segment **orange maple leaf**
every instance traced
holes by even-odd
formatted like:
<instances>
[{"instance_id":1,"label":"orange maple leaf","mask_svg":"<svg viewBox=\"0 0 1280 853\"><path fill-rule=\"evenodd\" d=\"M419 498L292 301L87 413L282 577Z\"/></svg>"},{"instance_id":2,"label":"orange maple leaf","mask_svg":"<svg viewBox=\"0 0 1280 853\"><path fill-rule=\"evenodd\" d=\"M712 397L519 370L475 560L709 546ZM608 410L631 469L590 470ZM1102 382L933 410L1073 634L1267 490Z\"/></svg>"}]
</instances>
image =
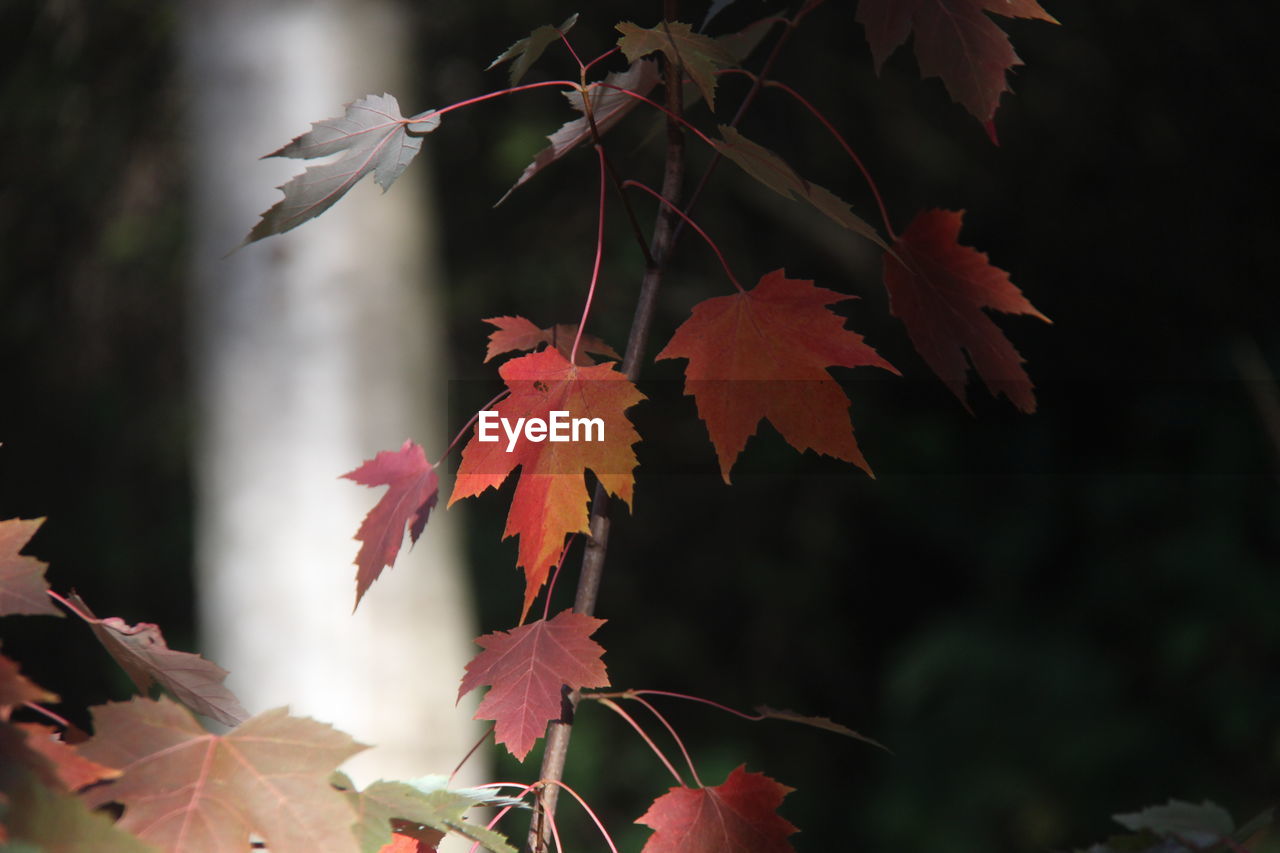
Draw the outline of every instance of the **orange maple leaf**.
<instances>
[{"instance_id":1,"label":"orange maple leaf","mask_svg":"<svg viewBox=\"0 0 1280 853\"><path fill-rule=\"evenodd\" d=\"M501 485L516 467L522 468L503 536L520 535L518 563L527 576L522 621L552 567L559 564L566 534L589 532L585 472L589 469L608 492L630 504L637 460L632 447L640 439L624 412L645 397L611 362L594 366L572 365L558 350L551 348L506 362L499 371L511 394L493 408L488 434L497 440L481 440L487 429L482 421L465 447L449 504ZM555 440L547 430L555 412L570 420L598 419L599 431L591 424L565 426L570 440ZM544 425L541 441L527 430L534 420Z\"/></svg>"},{"instance_id":2,"label":"orange maple leaf","mask_svg":"<svg viewBox=\"0 0 1280 853\"><path fill-rule=\"evenodd\" d=\"M789 443L801 452L809 449L853 463L872 473L856 442L848 410L851 401L825 369L830 366L873 366L899 373L857 334L844 328L844 320L825 306L854 297L814 286L813 281L787 279L782 269L764 275L753 289L733 295L708 299L695 306L691 317L682 325L656 359L687 358L685 394L693 396L715 447L725 483L730 482L730 470L762 419L768 419Z\"/></svg>"},{"instance_id":3,"label":"orange maple leaf","mask_svg":"<svg viewBox=\"0 0 1280 853\"><path fill-rule=\"evenodd\" d=\"M497 328L490 334L484 362L488 362L498 355L513 351L530 351L548 345L557 349L569 359L577 333L577 325L561 324L546 328L539 328L527 319L517 316L502 316L483 320ZM587 354L594 354L618 360L622 357L610 346L594 335L584 334L581 338L575 363L585 366L596 364Z\"/></svg>"}]
</instances>

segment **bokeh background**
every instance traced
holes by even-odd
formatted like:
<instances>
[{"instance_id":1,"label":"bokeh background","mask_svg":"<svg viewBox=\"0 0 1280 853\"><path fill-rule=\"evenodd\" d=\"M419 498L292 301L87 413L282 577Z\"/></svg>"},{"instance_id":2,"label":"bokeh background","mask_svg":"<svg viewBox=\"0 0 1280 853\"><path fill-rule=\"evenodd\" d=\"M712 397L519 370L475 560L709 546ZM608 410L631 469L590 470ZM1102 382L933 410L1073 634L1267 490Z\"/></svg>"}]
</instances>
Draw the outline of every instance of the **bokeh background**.
<instances>
[{"instance_id":1,"label":"bokeh background","mask_svg":"<svg viewBox=\"0 0 1280 853\"><path fill-rule=\"evenodd\" d=\"M831 717L890 745L893 754L782 722L745 723L700 706L664 703L710 783L742 762L798 789L783 804L799 850L1028 851L1082 847L1113 831L1109 815L1174 798L1218 801L1243 821L1280 799L1280 461L1275 218L1265 174L1277 137L1267 116L1278 83L1250 3L1045 3L1064 25L1003 21L1024 61L998 115L1000 147L900 50L877 77L850 2L830 0L786 50L775 72L826 111L875 173L898 230L925 206L967 209L963 241L986 252L1055 323L1000 318L1037 382L1040 410L1029 417L971 387L972 416L930 374L887 309L876 256L854 238L722 167L698 214L745 280L777 268L862 298L839 309L906 378L843 370L860 442L879 478L794 450L763 426L724 487L693 405L679 396L679 361L652 368L634 512L617 518L598 612L614 684L690 692L745 709L761 703ZM80 590L100 613L162 624L173 647L192 649L191 408L184 267L190 229L177 4L7 2L0 11L4 157L0 158L0 517L49 517L30 550L50 563L54 588ZM595 160L583 152L547 170L496 210L490 208L568 112L550 91L453 114L403 180L432 170L444 218L453 420L494 373L481 363L487 316L518 313L544 325L577 317L593 250ZM487 61L536 25L563 20L574 8L511 1L480 4L418 3L409 12L422 44L405 110L449 103L505 85ZM592 707L581 712L568 774L633 851L648 832L629 824L671 783L650 753L612 716ZM0 627L6 653L75 709L129 693L81 627L13 618ZM870 195L836 145L801 110L777 94L761 98L742 128L873 218ZM520 586L513 542L499 543L506 502L490 494L470 507L468 541L484 631L510 627ZM615 204L593 332L622 347L641 264ZM655 350L697 301L726 291L713 256L684 239L662 296ZM658 125L638 115L614 133L613 152L629 174L659 184ZM583 15L573 41L585 56L606 48L615 20L655 21L655 4L597 3ZM756 0L738 0L710 29L724 33L774 8ZM554 50L529 78L576 73ZM497 777L527 779L535 771L498 758ZM721 103L733 106L744 84L725 80Z\"/></svg>"}]
</instances>

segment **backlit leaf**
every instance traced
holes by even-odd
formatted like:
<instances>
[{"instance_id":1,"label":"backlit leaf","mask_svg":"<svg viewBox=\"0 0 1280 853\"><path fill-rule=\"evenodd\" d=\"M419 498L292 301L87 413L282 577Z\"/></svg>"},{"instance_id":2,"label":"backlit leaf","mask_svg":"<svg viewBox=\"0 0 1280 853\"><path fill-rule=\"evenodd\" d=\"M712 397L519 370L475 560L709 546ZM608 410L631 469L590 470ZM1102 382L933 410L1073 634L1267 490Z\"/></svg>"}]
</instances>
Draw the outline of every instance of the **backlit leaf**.
<instances>
[{"instance_id":1,"label":"backlit leaf","mask_svg":"<svg viewBox=\"0 0 1280 853\"><path fill-rule=\"evenodd\" d=\"M703 788L674 787L655 801L647 812L635 822L651 827L655 831L643 848L643 853L795 853L787 838L798 830L775 811L787 794L794 790L760 773L753 773L740 766L733 771L722 785Z\"/></svg>"},{"instance_id":2,"label":"backlit leaf","mask_svg":"<svg viewBox=\"0 0 1280 853\"><path fill-rule=\"evenodd\" d=\"M761 420L766 418L793 447L802 452L809 449L853 463L872 473L855 440L849 413L850 400L826 370L831 366L872 366L898 373L859 336L844 328L844 320L825 306L854 297L814 286L813 281L789 279L779 270L766 274L752 290L728 296L716 297L700 302L656 359L681 358L689 360L685 372L685 394L693 396L715 447L724 481L729 482L731 469Z\"/></svg>"},{"instance_id":3,"label":"backlit leaf","mask_svg":"<svg viewBox=\"0 0 1280 853\"><path fill-rule=\"evenodd\" d=\"M427 460L421 446L407 439L398 451L384 451L342 476L368 487L388 486L388 490L364 519L355 538L362 543L357 555L357 584L356 605L384 568L394 564L407 529L413 543L419 538L438 499L438 477L434 467Z\"/></svg>"},{"instance_id":4,"label":"backlit leaf","mask_svg":"<svg viewBox=\"0 0 1280 853\"><path fill-rule=\"evenodd\" d=\"M531 351L546 345L554 346L567 360L571 353L577 330L577 325L563 324L541 329L523 317L496 317L483 320L497 328L490 334L485 359L485 363L498 355L514 351ZM587 354L595 354L621 361L621 356L610 346L594 335L584 334L581 339L575 364L589 366L595 363Z\"/></svg>"},{"instance_id":5,"label":"backlit leaf","mask_svg":"<svg viewBox=\"0 0 1280 853\"><path fill-rule=\"evenodd\" d=\"M625 412L645 397L611 362L594 366L572 365L557 349L546 349L505 362L498 370L510 393L492 409L491 441L483 441L484 421L480 422L464 449L449 504L501 485L517 467L521 469L503 536L519 535L518 565L525 569L526 585L522 619L545 581L552 566L558 565L567 534L589 532L585 475L588 469L608 492L630 504L637 460L632 445L640 440ZM567 419L593 419L600 429L585 423L576 440L555 441L545 432L542 440L527 440L520 426L534 420L549 425L555 411ZM519 437L513 440L503 431L509 427Z\"/></svg>"},{"instance_id":6,"label":"backlit leaf","mask_svg":"<svg viewBox=\"0 0 1280 853\"><path fill-rule=\"evenodd\" d=\"M87 758L122 770L121 778L87 790L82 796L91 808L115 801L125 807L118 826L171 853L245 853L251 833L262 836L272 853L360 853L352 828L356 817L346 798L329 784L329 776L342 761L364 748L348 736L314 720L287 716L286 709L275 709L256 716L222 736L206 732L189 712L171 701L137 698L127 703L114 703L93 708L95 736L79 748Z\"/></svg>"},{"instance_id":7,"label":"backlit leaf","mask_svg":"<svg viewBox=\"0 0 1280 853\"><path fill-rule=\"evenodd\" d=\"M539 620L510 630L486 634L475 641L485 649L468 664L459 689L459 699L478 686L492 685L475 714L476 719L495 720L495 741L505 744L514 756L522 762L551 721L561 719L564 689L607 687L609 683L602 657L604 649L589 637L606 621L565 609L550 620Z\"/></svg>"},{"instance_id":8,"label":"backlit leaf","mask_svg":"<svg viewBox=\"0 0 1280 853\"><path fill-rule=\"evenodd\" d=\"M377 781L356 794L362 824L357 833L366 832L365 827L393 827L400 837L435 846L444 834L452 833L495 853L517 853L502 834L467 820L464 815L470 808L488 803L488 798L469 796L466 792L444 788L428 791L404 782ZM406 849L414 849L406 842L392 839L389 843L398 843Z\"/></svg>"},{"instance_id":9,"label":"backlit leaf","mask_svg":"<svg viewBox=\"0 0 1280 853\"><path fill-rule=\"evenodd\" d=\"M306 159L340 155L330 162L311 166L282 186L285 198L266 211L245 240L246 244L274 234L284 233L321 214L340 199L366 175L373 172L375 181L386 191L421 149L423 134L433 131L440 125L440 117L430 110L410 118L402 117L397 100L389 94L365 96L347 105L344 115L313 123L312 130L295 138L288 144L266 156Z\"/></svg>"}]
</instances>

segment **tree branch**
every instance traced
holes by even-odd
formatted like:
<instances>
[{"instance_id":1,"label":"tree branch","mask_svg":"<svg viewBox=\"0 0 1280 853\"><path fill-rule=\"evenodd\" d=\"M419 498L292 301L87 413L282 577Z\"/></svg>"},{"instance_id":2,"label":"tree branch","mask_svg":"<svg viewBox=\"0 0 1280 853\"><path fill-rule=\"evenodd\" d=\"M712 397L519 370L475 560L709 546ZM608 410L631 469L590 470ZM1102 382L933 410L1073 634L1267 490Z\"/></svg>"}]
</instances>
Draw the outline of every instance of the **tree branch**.
<instances>
[{"instance_id":1,"label":"tree branch","mask_svg":"<svg viewBox=\"0 0 1280 853\"><path fill-rule=\"evenodd\" d=\"M673 243L673 235L680 218L669 206L660 204L621 371L633 382L638 378L649 336L658 292ZM585 546L573 610L586 615L594 614L607 548L609 528L609 497L598 482L593 495L590 523L591 535ZM683 114L682 91L683 70L679 64L668 61L664 65L666 104L670 114L667 120L667 142L662 195L674 205L679 205L684 174L684 134L676 117ZM544 783L562 779L572 728L572 712L577 706L579 692L573 691L568 698L569 708L565 719L549 724L539 780ZM528 841L528 848L535 853L545 853L549 846L559 789L557 784L542 784ZM678 0L664 0L664 21L678 20Z\"/></svg>"}]
</instances>

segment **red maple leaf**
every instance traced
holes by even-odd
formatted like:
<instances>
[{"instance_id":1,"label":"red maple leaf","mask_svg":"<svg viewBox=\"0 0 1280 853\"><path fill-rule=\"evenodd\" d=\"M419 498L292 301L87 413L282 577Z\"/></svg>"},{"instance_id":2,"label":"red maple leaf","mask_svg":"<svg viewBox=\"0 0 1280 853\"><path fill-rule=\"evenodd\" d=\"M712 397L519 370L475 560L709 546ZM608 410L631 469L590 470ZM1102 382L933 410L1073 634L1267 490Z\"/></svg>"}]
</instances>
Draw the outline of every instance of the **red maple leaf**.
<instances>
[{"instance_id":1,"label":"red maple leaf","mask_svg":"<svg viewBox=\"0 0 1280 853\"><path fill-rule=\"evenodd\" d=\"M419 538L438 499L438 476L419 445L407 439L398 451L383 451L357 468L341 476L368 487L389 486L388 490L364 519L355 537L362 545L356 557L357 573L357 607L363 595L386 567L393 565L403 541L406 525L413 543Z\"/></svg>"},{"instance_id":2,"label":"red maple leaf","mask_svg":"<svg viewBox=\"0 0 1280 853\"><path fill-rule=\"evenodd\" d=\"M62 613L50 600L47 594L49 588L44 575L48 565L32 557L19 554L43 522L44 518L31 520L13 519L0 521L0 616L14 614L41 614L62 617Z\"/></svg>"},{"instance_id":3,"label":"red maple leaf","mask_svg":"<svg viewBox=\"0 0 1280 853\"><path fill-rule=\"evenodd\" d=\"M67 597L75 613L87 623L97 638L143 694L148 693L154 683L158 683L186 707L232 727L250 716L223 682L228 674L224 669L196 654L169 649L158 626L150 623L129 624L117 617L98 619L78 595L72 594Z\"/></svg>"},{"instance_id":4,"label":"red maple leaf","mask_svg":"<svg viewBox=\"0 0 1280 853\"><path fill-rule=\"evenodd\" d=\"M48 768L65 790L73 792L98 782L120 777L120 771L89 760L80 754L75 746L64 741L55 728L35 723L17 723L14 727L26 735L26 746L34 753L42 757L47 763Z\"/></svg>"},{"instance_id":5,"label":"red maple leaf","mask_svg":"<svg viewBox=\"0 0 1280 853\"><path fill-rule=\"evenodd\" d=\"M485 649L468 664L459 689L459 699L480 685L492 685L475 714L476 719L495 720L495 741L505 744L516 758L522 761L550 722L562 716L564 689L607 687L609 683L605 666L601 658L604 649L589 637L606 621L565 609L550 620L539 620L505 632L499 631L479 637L476 642Z\"/></svg>"},{"instance_id":6,"label":"red maple leaf","mask_svg":"<svg viewBox=\"0 0 1280 853\"><path fill-rule=\"evenodd\" d=\"M990 128L1001 94L1008 90L1005 72L1021 63L1007 36L984 11L1009 17L1038 19L1058 24L1035 0L859 0L856 18L864 27L877 69L881 69L886 60L914 29L916 53L922 76L940 77L952 98Z\"/></svg>"},{"instance_id":7,"label":"red maple leaf","mask_svg":"<svg viewBox=\"0 0 1280 853\"><path fill-rule=\"evenodd\" d=\"M585 471L589 469L608 492L630 503L636 459L632 445L640 440L624 411L645 398L611 363L585 367L572 364L554 348L507 361L499 371L511 394L495 406L489 434L497 440L482 441L485 423L481 422L464 449L449 504L501 485L516 467L522 467L503 536L520 535L518 565L525 569L526 583L522 620L553 566L558 565L566 534L589 531ZM567 419L599 419L600 431L589 425L566 441L553 441L546 430L541 441L523 436L513 441L505 431L536 420L548 427L555 412L567 413Z\"/></svg>"},{"instance_id":8,"label":"red maple leaf","mask_svg":"<svg viewBox=\"0 0 1280 853\"><path fill-rule=\"evenodd\" d=\"M918 215L894 243L894 254L884 254L884 282L889 294L891 312L902 320L917 351L964 405L969 361L994 395L1005 394L1021 412L1031 413L1037 408L1032 383L1023 368L1021 356L982 308L989 308L1006 313L1026 314L1051 322L1029 303L1003 270L989 264L986 254L958 243L963 211L927 210Z\"/></svg>"},{"instance_id":9,"label":"red maple leaf","mask_svg":"<svg viewBox=\"0 0 1280 853\"><path fill-rule=\"evenodd\" d=\"M515 316L486 318L484 321L498 328L490 334L484 362L488 362L497 355L513 351L528 351L537 349L545 345L554 346L567 360L570 356L577 332L577 325L561 324L547 328L539 328L526 318ZM589 366L595 363L587 354L595 354L620 360L621 356L611 347L596 336L584 334L579 342L578 353L574 360L577 365Z\"/></svg>"},{"instance_id":10,"label":"red maple leaf","mask_svg":"<svg viewBox=\"0 0 1280 853\"><path fill-rule=\"evenodd\" d=\"M730 470L761 420L767 418L791 445L802 452L809 449L851 462L871 473L855 439L849 413L850 400L825 369L830 366L873 366L898 373L855 333L844 329L844 320L825 306L854 297L814 286L812 281L787 279L781 269L765 275L752 290L699 302L656 359L687 358L685 393L693 396L716 449L724 482L730 481Z\"/></svg>"},{"instance_id":11,"label":"red maple leaf","mask_svg":"<svg viewBox=\"0 0 1280 853\"><path fill-rule=\"evenodd\" d=\"M263 837L272 853L355 853L359 848L351 829L357 817L348 800L328 782L334 768L363 747L348 736L314 720L288 716L284 708L262 713L222 736L206 732L189 712L171 701L136 698L128 703L113 703L93 708L95 736L79 748L82 756L122 771L120 778L84 792L90 808L116 801L125 807L118 826L169 852L238 853L248 849L251 832Z\"/></svg>"},{"instance_id":12,"label":"red maple leaf","mask_svg":"<svg viewBox=\"0 0 1280 853\"><path fill-rule=\"evenodd\" d=\"M722 785L698 789L674 787L657 799L637 823L647 825L655 831L643 848L643 853L795 853L787 838L798 829L775 813L785 796L793 790L762 774L745 771L745 765L733 770Z\"/></svg>"}]
</instances>

